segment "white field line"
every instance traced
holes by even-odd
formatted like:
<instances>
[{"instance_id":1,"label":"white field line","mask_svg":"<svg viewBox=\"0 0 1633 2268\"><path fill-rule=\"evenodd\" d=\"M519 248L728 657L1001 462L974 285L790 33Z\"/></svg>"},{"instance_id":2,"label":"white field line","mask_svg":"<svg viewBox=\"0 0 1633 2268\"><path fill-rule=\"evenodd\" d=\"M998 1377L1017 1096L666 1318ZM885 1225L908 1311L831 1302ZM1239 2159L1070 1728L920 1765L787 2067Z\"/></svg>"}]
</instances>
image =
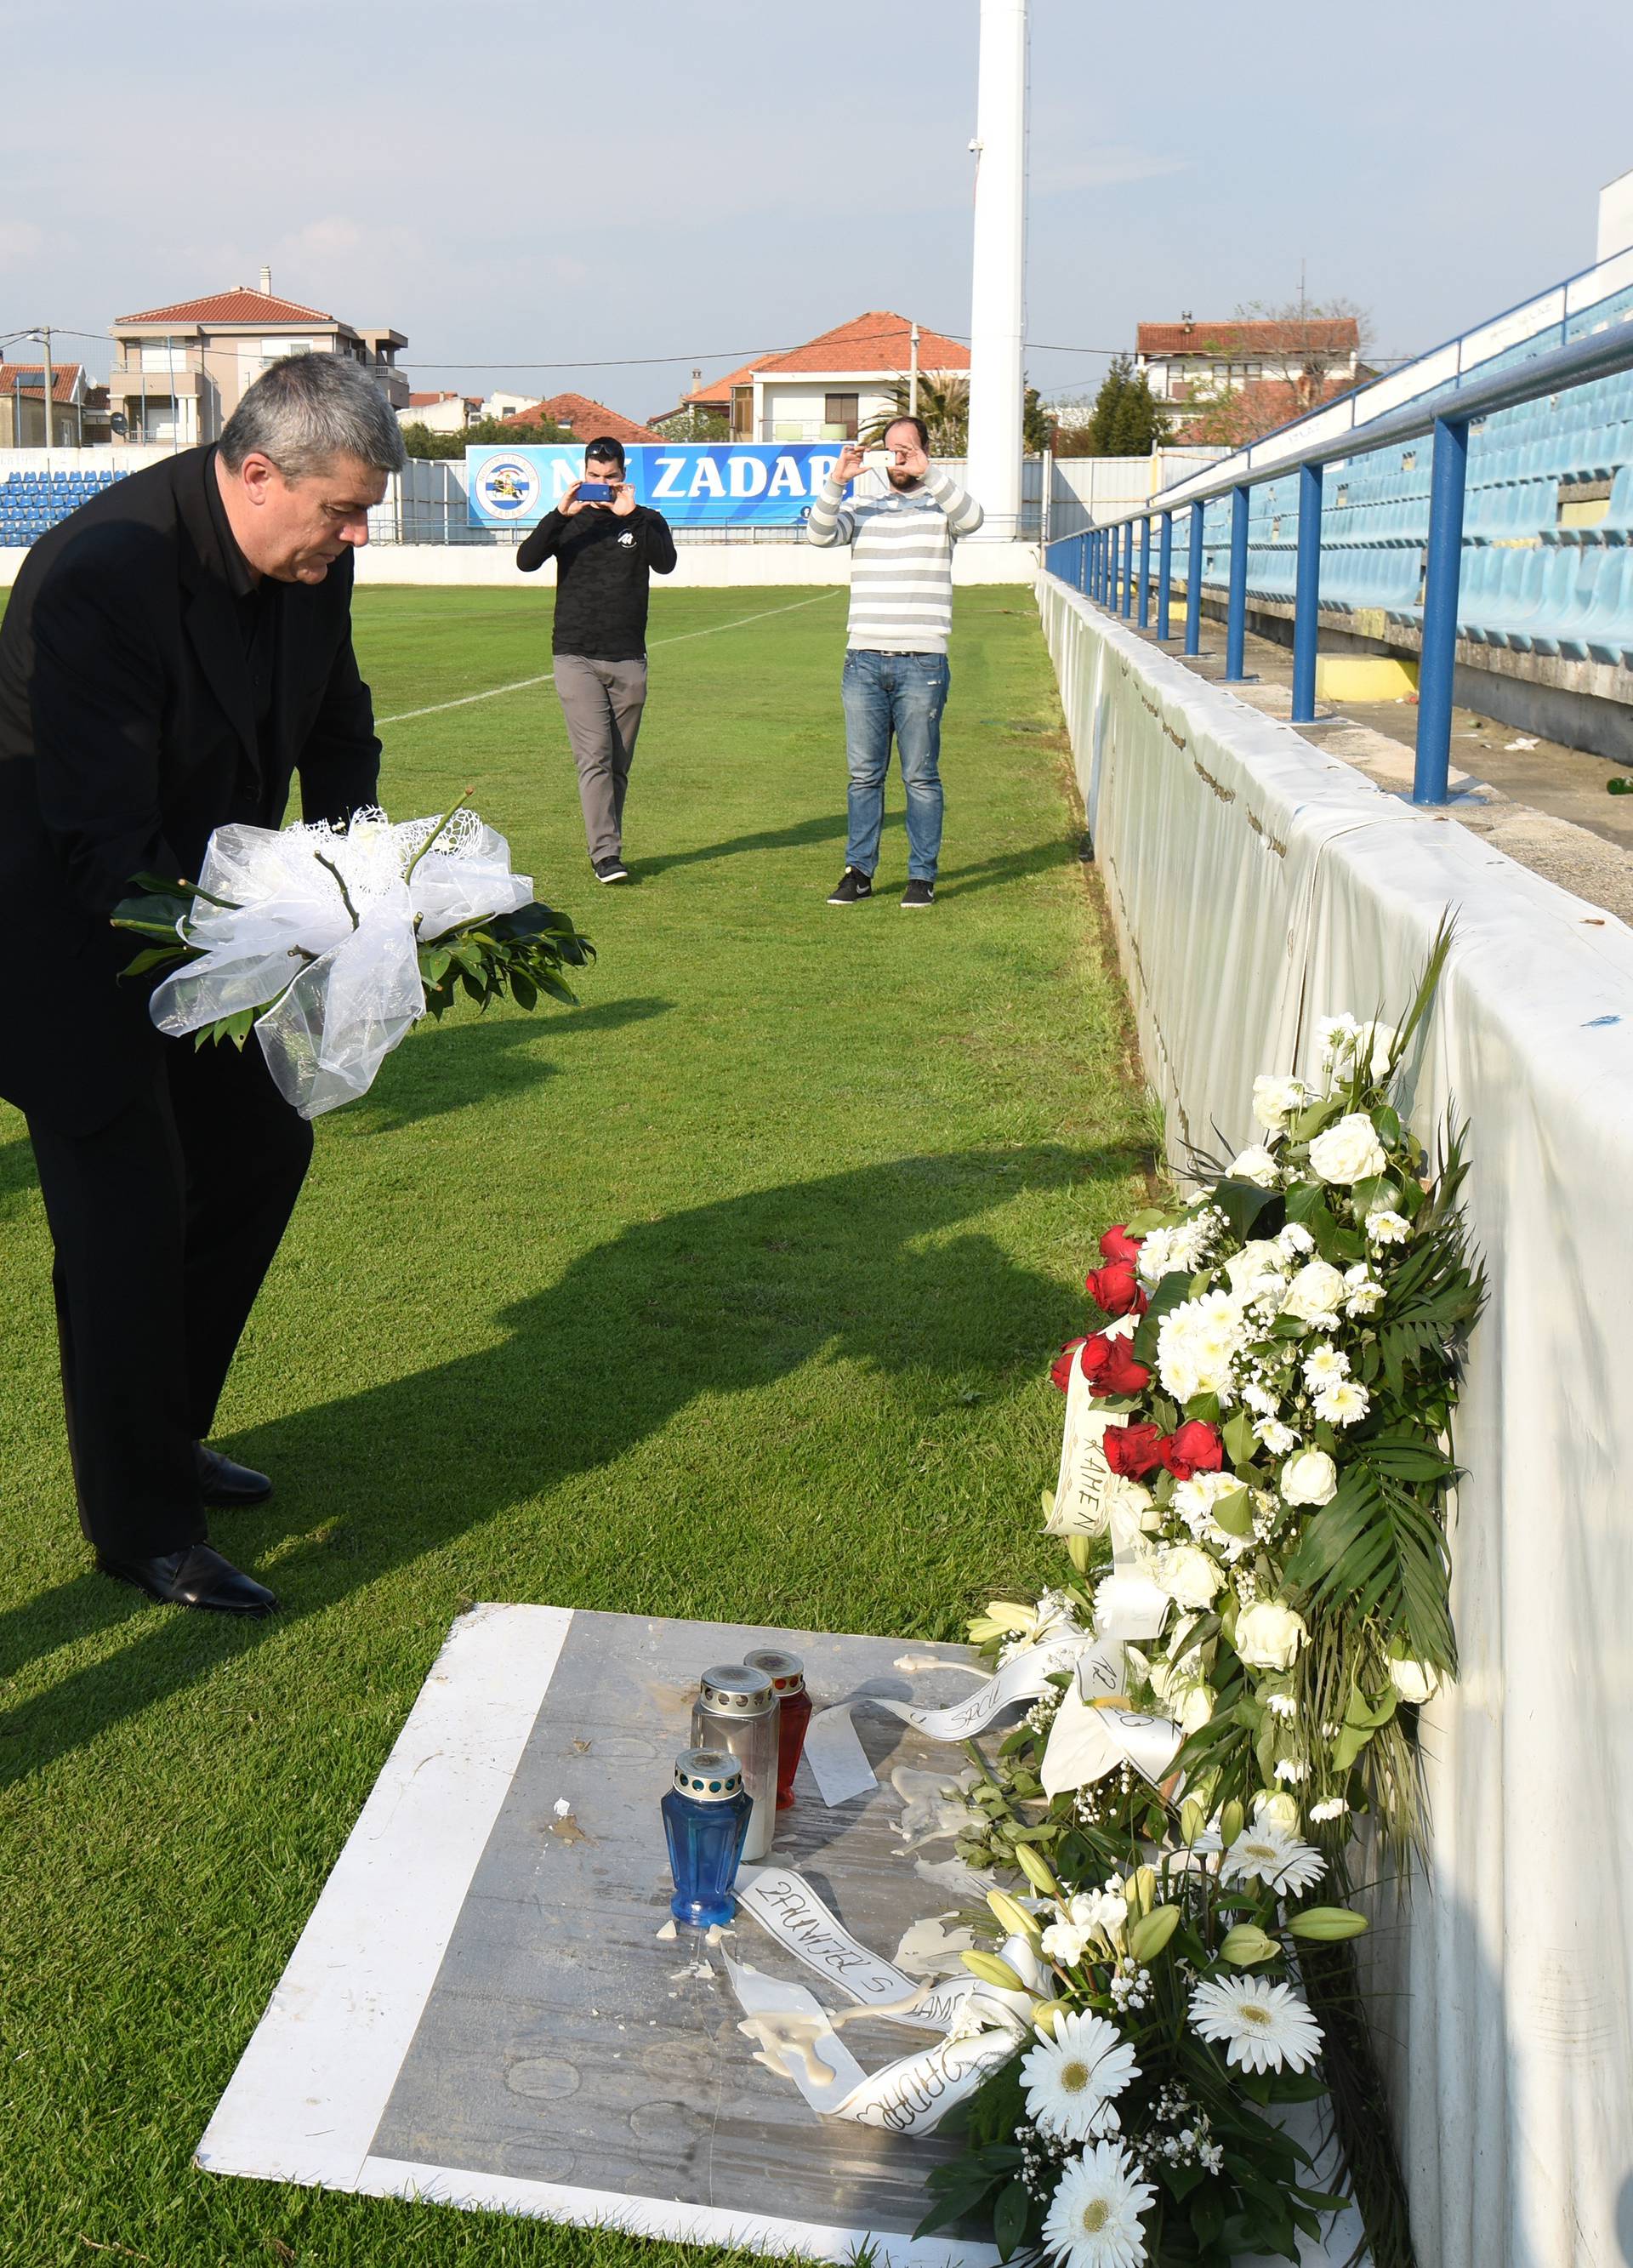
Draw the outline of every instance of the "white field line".
<instances>
[{"instance_id":1,"label":"white field line","mask_svg":"<svg viewBox=\"0 0 1633 2268\"><path fill-rule=\"evenodd\" d=\"M522 681L518 681L448 701L375 720L378 728L391 725L498 697L517 691L552 683L554 673L547 673ZM700 630L651 641L654 647L717 634L808 606L832 596L845 586L833 585L805 600Z\"/></svg>"}]
</instances>

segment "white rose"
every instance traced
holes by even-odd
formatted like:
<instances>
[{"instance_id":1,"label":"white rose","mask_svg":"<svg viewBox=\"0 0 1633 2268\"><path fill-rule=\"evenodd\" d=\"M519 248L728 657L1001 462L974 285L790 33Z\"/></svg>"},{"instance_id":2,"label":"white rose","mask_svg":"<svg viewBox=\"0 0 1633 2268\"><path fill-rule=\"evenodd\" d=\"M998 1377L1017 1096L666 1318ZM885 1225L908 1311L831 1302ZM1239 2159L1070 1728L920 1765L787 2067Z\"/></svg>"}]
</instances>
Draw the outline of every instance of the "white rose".
<instances>
[{"instance_id":1,"label":"white rose","mask_svg":"<svg viewBox=\"0 0 1633 2268\"><path fill-rule=\"evenodd\" d=\"M1225 1261L1225 1271L1232 1291L1241 1297L1250 1299L1254 1295L1265 1277L1279 1279L1281 1256L1274 1240L1256 1240L1249 1242Z\"/></svg>"},{"instance_id":2,"label":"white rose","mask_svg":"<svg viewBox=\"0 0 1633 2268\"><path fill-rule=\"evenodd\" d=\"M1300 1825L1300 1813L1298 1800L1290 1794L1262 1793L1254 1798L1254 1815L1255 1822L1276 1826L1288 1835L1297 1834Z\"/></svg>"},{"instance_id":3,"label":"white rose","mask_svg":"<svg viewBox=\"0 0 1633 2268\"><path fill-rule=\"evenodd\" d=\"M1153 1570L1156 1581L1181 1607L1196 1610L1209 1606L1225 1580L1216 1562L1205 1552L1194 1545L1179 1544L1162 1551Z\"/></svg>"},{"instance_id":4,"label":"white rose","mask_svg":"<svg viewBox=\"0 0 1633 2268\"><path fill-rule=\"evenodd\" d=\"M1391 1659L1388 1666L1391 1683L1401 1699L1411 1704L1421 1705L1429 1701L1438 1688L1438 1676L1427 1665L1409 1658Z\"/></svg>"},{"instance_id":5,"label":"white rose","mask_svg":"<svg viewBox=\"0 0 1633 2268\"><path fill-rule=\"evenodd\" d=\"M1328 1503L1337 1490L1337 1473L1333 1459L1324 1451L1307 1448L1284 1462L1280 1474L1280 1492L1287 1504L1319 1506Z\"/></svg>"},{"instance_id":6,"label":"white rose","mask_svg":"<svg viewBox=\"0 0 1633 2268\"><path fill-rule=\"evenodd\" d=\"M1370 1213L1365 1223L1366 1234L1371 1241L1379 1244L1394 1244L1406 1241L1413 1233L1410 1222L1398 1211L1392 1209L1384 1209Z\"/></svg>"},{"instance_id":7,"label":"white rose","mask_svg":"<svg viewBox=\"0 0 1633 2268\"><path fill-rule=\"evenodd\" d=\"M1284 1455L1297 1445L1298 1437L1293 1430L1283 1422L1273 1418L1267 1418L1258 1420L1254 1428L1254 1435L1273 1455Z\"/></svg>"},{"instance_id":8,"label":"white rose","mask_svg":"<svg viewBox=\"0 0 1633 2268\"><path fill-rule=\"evenodd\" d=\"M1348 1185L1384 1174L1388 1161L1370 1116L1362 1111L1346 1114L1311 1142L1309 1154L1311 1167L1326 1182Z\"/></svg>"},{"instance_id":9,"label":"white rose","mask_svg":"<svg viewBox=\"0 0 1633 2268\"><path fill-rule=\"evenodd\" d=\"M1206 1686L1196 1684L1188 1688L1180 1707L1178 1721L1184 1734L1188 1738L1210 1721L1213 1712L1213 1695Z\"/></svg>"},{"instance_id":10,"label":"white rose","mask_svg":"<svg viewBox=\"0 0 1633 2268\"><path fill-rule=\"evenodd\" d=\"M1229 1171L1232 1178L1247 1181L1263 1188L1276 1187L1279 1179L1279 1170L1276 1160L1265 1146L1254 1145L1240 1152L1232 1160Z\"/></svg>"},{"instance_id":11,"label":"white rose","mask_svg":"<svg viewBox=\"0 0 1633 2268\"><path fill-rule=\"evenodd\" d=\"M1253 1085L1252 1114L1256 1123L1269 1131L1282 1130L1289 1119L1310 1101L1309 1090L1300 1079L1266 1074L1255 1078Z\"/></svg>"},{"instance_id":12,"label":"white rose","mask_svg":"<svg viewBox=\"0 0 1633 2268\"><path fill-rule=\"evenodd\" d=\"M1283 1671L1291 1668L1307 1634L1304 1621L1295 1611L1275 1601L1262 1601L1247 1607L1238 1618L1234 1640L1236 1654L1245 1666Z\"/></svg>"},{"instance_id":13,"label":"white rose","mask_svg":"<svg viewBox=\"0 0 1633 2268\"><path fill-rule=\"evenodd\" d=\"M1333 1323L1347 1295L1349 1287L1339 1270L1322 1260L1313 1260L1299 1269L1291 1279L1282 1300L1280 1311L1305 1322Z\"/></svg>"}]
</instances>

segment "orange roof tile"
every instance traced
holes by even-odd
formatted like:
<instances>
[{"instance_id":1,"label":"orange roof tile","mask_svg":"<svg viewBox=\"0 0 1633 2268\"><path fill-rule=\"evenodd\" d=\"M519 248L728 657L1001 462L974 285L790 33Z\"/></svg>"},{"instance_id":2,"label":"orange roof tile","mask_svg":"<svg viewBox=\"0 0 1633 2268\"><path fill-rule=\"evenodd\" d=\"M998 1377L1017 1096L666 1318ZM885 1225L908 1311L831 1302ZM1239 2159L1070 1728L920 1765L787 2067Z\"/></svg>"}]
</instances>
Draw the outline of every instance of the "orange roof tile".
<instances>
[{"instance_id":1,"label":"orange roof tile","mask_svg":"<svg viewBox=\"0 0 1633 2268\"><path fill-rule=\"evenodd\" d=\"M43 376L43 364L21 364L0 361L0 394L11 395L18 389L18 380L22 380L20 391L26 399L31 394L29 380L35 381L31 391L38 398ZM82 368L78 363L53 363L53 403L72 403L75 382Z\"/></svg>"},{"instance_id":2,"label":"orange roof tile","mask_svg":"<svg viewBox=\"0 0 1633 2268\"><path fill-rule=\"evenodd\" d=\"M230 290L115 319L114 329L128 325L158 323L282 324L291 322L335 323L338 319L326 313L239 285Z\"/></svg>"},{"instance_id":3,"label":"orange roof tile","mask_svg":"<svg viewBox=\"0 0 1633 2268\"><path fill-rule=\"evenodd\" d=\"M890 375L906 375L910 365L910 320L890 311L869 311L822 334L803 345L759 361L753 368L758 375L789 372L876 372ZM969 367L969 349L951 338L921 327L918 364L923 371L963 371Z\"/></svg>"},{"instance_id":4,"label":"orange roof tile","mask_svg":"<svg viewBox=\"0 0 1633 2268\"><path fill-rule=\"evenodd\" d=\"M1358 350L1358 324L1356 318L1312 319L1301 322L1296 318L1179 323L1140 322L1136 328L1136 351L1141 355L1163 356L1185 353L1227 357L1254 353L1293 354L1302 343L1324 352Z\"/></svg>"},{"instance_id":5,"label":"orange roof tile","mask_svg":"<svg viewBox=\"0 0 1633 2268\"><path fill-rule=\"evenodd\" d=\"M567 426L577 440L584 442L598 438L611 438L627 445L663 442L666 437L652 428L635 421L586 396L575 393L564 393L541 401L500 421L506 425L534 424L547 421Z\"/></svg>"}]
</instances>

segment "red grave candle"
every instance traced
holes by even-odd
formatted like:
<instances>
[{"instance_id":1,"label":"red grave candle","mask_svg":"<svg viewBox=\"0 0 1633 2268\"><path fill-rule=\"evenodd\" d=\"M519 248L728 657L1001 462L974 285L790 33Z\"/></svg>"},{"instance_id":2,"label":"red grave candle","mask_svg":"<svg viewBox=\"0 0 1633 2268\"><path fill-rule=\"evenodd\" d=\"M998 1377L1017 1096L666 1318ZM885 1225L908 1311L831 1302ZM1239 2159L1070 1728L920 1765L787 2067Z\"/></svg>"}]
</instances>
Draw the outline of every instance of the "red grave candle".
<instances>
[{"instance_id":1,"label":"red grave candle","mask_svg":"<svg viewBox=\"0 0 1633 2268\"><path fill-rule=\"evenodd\" d=\"M794 1800L793 1785L805 1742L813 1706L805 1689L802 1658L782 1650L764 1649L745 1656L747 1664L771 1677L779 1702L779 1747L776 1804L779 1810L791 1807Z\"/></svg>"}]
</instances>

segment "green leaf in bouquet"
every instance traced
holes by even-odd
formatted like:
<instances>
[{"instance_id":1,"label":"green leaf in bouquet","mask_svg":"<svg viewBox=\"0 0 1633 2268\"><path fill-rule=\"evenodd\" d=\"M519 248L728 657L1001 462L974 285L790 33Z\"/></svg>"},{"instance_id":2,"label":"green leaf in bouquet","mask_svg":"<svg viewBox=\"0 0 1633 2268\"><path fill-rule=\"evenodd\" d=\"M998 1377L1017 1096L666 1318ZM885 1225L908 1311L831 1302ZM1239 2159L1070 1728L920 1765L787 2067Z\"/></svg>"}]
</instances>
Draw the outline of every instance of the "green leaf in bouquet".
<instances>
[{"instance_id":1,"label":"green leaf in bouquet","mask_svg":"<svg viewBox=\"0 0 1633 2268\"><path fill-rule=\"evenodd\" d=\"M519 968L511 971L510 980L511 991L518 1005L525 1010L531 1011L535 1007L539 996L538 989L526 971Z\"/></svg>"},{"instance_id":2,"label":"green leaf in bouquet","mask_svg":"<svg viewBox=\"0 0 1633 2268\"><path fill-rule=\"evenodd\" d=\"M1025 2235L1032 2202L1030 2192L1020 2180L1012 2178L998 2194L993 2210L993 2237L1001 2260L1007 2261L1020 2244Z\"/></svg>"},{"instance_id":3,"label":"green leaf in bouquet","mask_svg":"<svg viewBox=\"0 0 1633 2268\"><path fill-rule=\"evenodd\" d=\"M121 979L132 978L144 975L155 968L184 964L195 955L179 940L168 946L156 946L143 949L119 974Z\"/></svg>"},{"instance_id":4,"label":"green leaf in bouquet","mask_svg":"<svg viewBox=\"0 0 1633 2268\"><path fill-rule=\"evenodd\" d=\"M1327 1187L1319 1182L1294 1183L1285 1193L1286 1217L1290 1223L1306 1224L1312 1212L1326 1205Z\"/></svg>"},{"instance_id":5,"label":"green leaf in bouquet","mask_svg":"<svg viewBox=\"0 0 1633 2268\"><path fill-rule=\"evenodd\" d=\"M1244 1487L1233 1491L1217 1500L1210 1507L1212 1520L1228 1534L1239 1537L1250 1536L1253 1532L1253 1511L1249 1491Z\"/></svg>"},{"instance_id":6,"label":"green leaf in bouquet","mask_svg":"<svg viewBox=\"0 0 1633 2268\"><path fill-rule=\"evenodd\" d=\"M1159 1228L1171 1225L1182 1216L1173 1209L1145 1208L1130 1214L1124 1226L1130 1235L1145 1235Z\"/></svg>"},{"instance_id":7,"label":"green leaf in bouquet","mask_svg":"<svg viewBox=\"0 0 1633 2268\"><path fill-rule=\"evenodd\" d=\"M1250 1414L1244 1409L1238 1409L1225 1422L1221 1429L1224 1445L1234 1468L1239 1470L1253 1460L1258 1447Z\"/></svg>"},{"instance_id":8,"label":"green leaf in bouquet","mask_svg":"<svg viewBox=\"0 0 1633 2268\"><path fill-rule=\"evenodd\" d=\"M1220 1414L1219 1398L1217 1392L1208 1391L1194 1396L1184 1405L1185 1418L1217 1425Z\"/></svg>"},{"instance_id":9,"label":"green leaf in bouquet","mask_svg":"<svg viewBox=\"0 0 1633 2268\"><path fill-rule=\"evenodd\" d=\"M1253 1236L1274 1233L1278 1224L1261 1223L1268 1207L1281 1211L1282 1193L1278 1189L1268 1189L1257 1183L1226 1176L1215 1184L1210 1199L1224 1213L1229 1227L1240 1242L1247 1243Z\"/></svg>"},{"instance_id":10,"label":"green leaf in bouquet","mask_svg":"<svg viewBox=\"0 0 1633 2268\"><path fill-rule=\"evenodd\" d=\"M1290 1134L1292 1143L1306 1144L1345 1111L1345 1099L1342 1094L1335 1094L1309 1105L1291 1123Z\"/></svg>"}]
</instances>

